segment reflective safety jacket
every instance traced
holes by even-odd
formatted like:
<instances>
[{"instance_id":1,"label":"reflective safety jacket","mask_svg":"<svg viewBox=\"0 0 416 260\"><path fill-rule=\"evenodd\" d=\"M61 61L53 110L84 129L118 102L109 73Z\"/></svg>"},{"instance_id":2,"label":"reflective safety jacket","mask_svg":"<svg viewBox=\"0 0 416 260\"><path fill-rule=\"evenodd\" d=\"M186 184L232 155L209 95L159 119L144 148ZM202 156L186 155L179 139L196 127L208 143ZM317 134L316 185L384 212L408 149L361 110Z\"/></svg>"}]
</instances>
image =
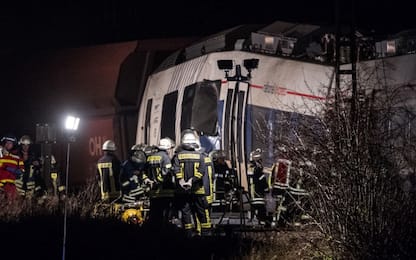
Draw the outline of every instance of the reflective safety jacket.
<instances>
[{"instance_id":1,"label":"reflective safety jacket","mask_svg":"<svg viewBox=\"0 0 416 260\"><path fill-rule=\"evenodd\" d=\"M173 160L173 164L177 186L177 192L182 193L187 193L179 184L179 180L182 179L187 182L192 178L192 184L191 193L202 195L206 194L203 184L203 178L206 173L206 169L204 157L200 152L192 150L183 150L178 152L175 156Z\"/></svg>"},{"instance_id":2,"label":"reflective safety jacket","mask_svg":"<svg viewBox=\"0 0 416 260\"><path fill-rule=\"evenodd\" d=\"M113 154L106 154L98 160L97 165L97 169L98 179L100 187L101 193L101 200L108 200L106 199L114 200L120 196L120 184L119 180L120 176L120 170L121 166L120 162L117 157Z\"/></svg>"},{"instance_id":3,"label":"reflective safety jacket","mask_svg":"<svg viewBox=\"0 0 416 260\"><path fill-rule=\"evenodd\" d=\"M160 150L155 153L151 154L147 157L147 170L144 179L148 178L155 183L151 192L151 196L156 197L172 197L174 194L174 190L175 186L171 160L167 152L163 150Z\"/></svg>"},{"instance_id":4,"label":"reflective safety jacket","mask_svg":"<svg viewBox=\"0 0 416 260\"><path fill-rule=\"evenodd\" d=\"M260 204L261 203L264 204L264 198L266 194L270 191L271 183L271 176L263 171L263 167L261 163L259 162L254 162L249 164L248 175L250 183L250 195L253 202L258 200Z\"/></svg>"},{"instance_id":5,"label":"reflective safety jacket","mask_svg":"<svg viewBox=\"0 0 416 260\"><path fill-rule=\"evenodd\" d=\"M7 184L11 184L15 185L16 178L17 179L21 177L24 172L24 164L23 160L21 160L19 156L12 154L7 154L0 158L0 188L5 185Z\"/></svg>"},{"instance_id":6,"label":"reflective safety jacket","mask_svg":"<svg viewBox=\"0 0 416 260\"><path fill-rule=\"evenodd\" d=\"M143 162L142 164L136 163L131 160L127 160L122 163L121 169L120 180L122 196L122 201L129 203L136 202L140 197L144 195L145 189L143 186L143 182L145 174L145 165Z\"/></svg>"},{"instance_id":7,"label":"reflective safety jacket","mask_svg":"<svg viewBox=\"0 0 416 260\"><path fill-rule=\"evenodd\" d=\"M19 194L23 196L33 196L35 192L36 184L36 179L41 178L41 169L40 160L36 156L30 149L26 152L20 149L18 154L21 159L24 160L24 166L25 170L21 177L16 180L16 187Z\"/></svg>"}]
</instances>

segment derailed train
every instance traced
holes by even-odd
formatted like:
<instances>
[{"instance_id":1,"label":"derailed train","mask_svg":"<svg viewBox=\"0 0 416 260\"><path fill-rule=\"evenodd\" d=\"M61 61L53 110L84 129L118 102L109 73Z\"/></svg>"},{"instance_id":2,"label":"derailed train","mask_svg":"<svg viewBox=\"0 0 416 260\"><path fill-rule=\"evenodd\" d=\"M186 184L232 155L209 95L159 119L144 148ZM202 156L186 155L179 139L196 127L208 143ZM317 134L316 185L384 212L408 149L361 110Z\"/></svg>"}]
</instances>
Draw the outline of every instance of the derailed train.
<instances>
[{"instance_id":1,"label":"derailed train","mask_svg":"<svg viewBox=\"0 0 416 260\"><path fill-rule=\"evenodd\" d=\"M218 219L213 215L214 224L229 224L254 223L250 215L253 199L250 195L249 165L250 152L260 149L266 171L280 175L273 178L275 188L284 192L292 191L301 196L307 196L307 191L295 187L291 188L289 179L291 160L276 157L273 146L277 136L290 133L289 129L283 129L278 121L283 119L310 120L325 99L326 92L332 81L333 67L241 51L231 51L207 54L151 75L148 80L139 113L136 143L157 144L160 138L168 137L178 142L182 131L190 128L196 130L200 136L201 144L207 153L218 150L225 151L225 156L237 177L237 186L229 201L214 199L214 214L217 206L224 209L224 203L229 206L229 213L219 209ZM280 197L273 202L276 213L282 208ZM233 199L236 205L245 204L241 207L232 207ZM242 218L241 212L246 213ZM214 184L214 197L216 192Z\"/></svg>"},{"instance_id":2,"label":"derailed train","mask_svg":"<svg viewBox=\"0 0 416 260\"><path fill-rule=\"evenodd\" d=\"M314 117L319 116L324 103L332 94L335 84L336 70L333 64L326 64L255 52L248 49L243 50L215 51L208 53L203 47L201 54L175 65L165 67L149 76L139 110L136 137L136 143L157 144L161 138L168 137L179 143L181 132L186 129L194 129L200 136L202 146L207 153L220 150L225 152L225 156L237 178L236 186L228 200L223 198L215 200L215 180L214 185L213 221L214 225L263 225L253 216L255 200L250 193L252 184L250 180L250 154L254 151L260 151L265 172L271 175L273 192L266 195L262 203L266 203L273 216L272 224L277 224L289 204L295 207L308 196L307 188L296 185L291 176L292 160L279 151L279 141L285 138L296 140L294 128L314 121ZM381 78L386 86L413 85L416 81L413 73L416 63L416 55L411 53L401 56L380 58L357 63L358 81L377 89ZM341 77L343 84L349 85L348 78ZM352 64L344 64L344 70L350 69ZM290 120L290 128L286 126Z\"/></svg>"}]
</instances>

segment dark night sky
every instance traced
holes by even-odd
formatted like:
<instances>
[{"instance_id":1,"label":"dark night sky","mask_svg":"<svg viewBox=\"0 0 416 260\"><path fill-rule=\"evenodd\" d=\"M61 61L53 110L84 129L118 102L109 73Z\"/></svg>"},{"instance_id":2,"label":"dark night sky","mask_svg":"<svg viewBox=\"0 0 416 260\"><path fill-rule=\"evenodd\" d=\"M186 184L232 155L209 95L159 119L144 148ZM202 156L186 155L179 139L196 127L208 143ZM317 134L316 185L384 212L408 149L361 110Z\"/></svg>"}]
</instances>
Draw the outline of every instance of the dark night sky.
<instances>
[{"instance_id":1,"label":"dark night sky","mask_svg":"<svg viewBox=\"0 0 416 260\"><path fill-rule=\"evenodd\" d=\"M205 36L236 25L249 23L266 24L278 20L303 23L326 24L334 24L334 1L327 0L315 1L306 0L278 1L252 1L220 0L192 1L186 0L164 1L156 0L127 2L111 0L93 1L78 1L64 0L55 2L35 1L28 2L16 1L3 5L0 9L0 23L2 38L0 48L4 50L12 48L41 48L78 46L138 39L189 36ZM355 0L355 15L358 28L373 29L380 34L393 33L404 29L415 28L414 9L404 0L389 1L385 0L373 0L361 1ZM348 22L350 16L349 5L341 0L341 19Z\"/></svg>"}]
</instances>

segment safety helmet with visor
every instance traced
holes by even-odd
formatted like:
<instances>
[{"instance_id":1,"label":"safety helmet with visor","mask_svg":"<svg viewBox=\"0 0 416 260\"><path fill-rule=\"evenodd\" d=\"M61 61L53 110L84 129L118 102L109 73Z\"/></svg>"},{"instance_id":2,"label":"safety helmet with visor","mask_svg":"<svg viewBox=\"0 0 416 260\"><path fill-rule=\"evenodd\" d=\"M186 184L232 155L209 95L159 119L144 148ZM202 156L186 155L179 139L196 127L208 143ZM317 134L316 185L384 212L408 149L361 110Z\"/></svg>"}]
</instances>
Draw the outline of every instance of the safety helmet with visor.
<instances>
[{"instance_id":1,"label":"safety helmet with visor","mask_svg":"<svg viewBox=\"0 0 416 260\"><path fill-rule=\"evenodd\" d=\"M160 139L159 143L157 147L161 150L166 150L171 149L176 146L175 145L173 140L167 137L165 138Z\"/></svg>"},{"instance_id":2,"label":"safety helmet with visor","mask_svg":"<svg viewBox=\"0 0 416 260\"><path fill-rule=\"evenodd\" d=\"M102 146L102 150L105 151L116 151L116 146L114 142L115 141L110 140L106 140L103 144Z\"/></svg>"},{"instance_id":3,"label":"safety helmet with visor","mask_svg":"<svg viewBox=\"0 0 416 260\"><path fill-rule=\"evenodd\" d=\"M131 160L136 163L145 163L146 161L146 154L145 154L143 145L139 144L136 144L131 147Z\"/></svg>"}]
</instances>

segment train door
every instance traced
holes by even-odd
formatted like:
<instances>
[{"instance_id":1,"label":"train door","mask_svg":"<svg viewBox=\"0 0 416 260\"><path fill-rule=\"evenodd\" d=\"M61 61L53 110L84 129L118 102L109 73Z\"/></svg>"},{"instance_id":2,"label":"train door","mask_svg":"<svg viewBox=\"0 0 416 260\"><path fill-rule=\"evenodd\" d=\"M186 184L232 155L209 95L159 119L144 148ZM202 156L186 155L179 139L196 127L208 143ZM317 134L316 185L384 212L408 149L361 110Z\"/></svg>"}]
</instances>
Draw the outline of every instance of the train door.
<instances>
[{"instance_id":1,"label":"train door","mask_svg":"<svg viewBox=\"0 0 416 260\"><path fill-rule=\"evenodd\" d=\"M236 169L239 185L248 191L248 185L246 173L247 163L246 165L245 150L245 146L246 142L245 138L246 114L246 108L249 86L249 84L245 82L229 82L226 97L223 121L223 146L230 159L233 168Z\"/></svg>"}]
</instances>

